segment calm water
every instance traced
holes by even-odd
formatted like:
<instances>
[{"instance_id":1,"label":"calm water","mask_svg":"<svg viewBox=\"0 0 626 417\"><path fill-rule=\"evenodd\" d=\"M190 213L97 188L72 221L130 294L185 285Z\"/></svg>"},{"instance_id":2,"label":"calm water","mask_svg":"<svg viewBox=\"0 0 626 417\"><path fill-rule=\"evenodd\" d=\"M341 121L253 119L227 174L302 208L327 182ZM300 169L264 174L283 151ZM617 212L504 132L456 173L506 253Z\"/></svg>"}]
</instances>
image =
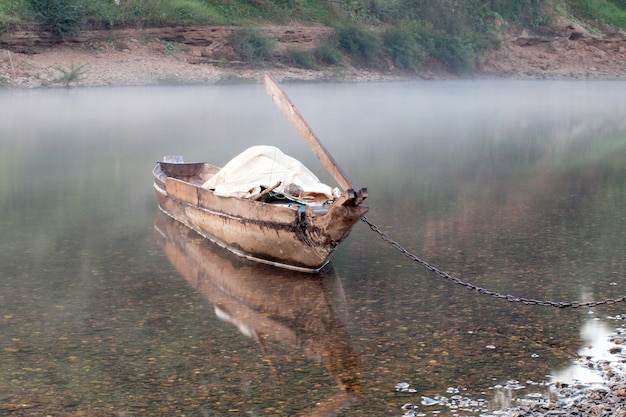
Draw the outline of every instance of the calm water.
<instances>
[{"instance_id":1,"label":"calm water","mask_svg":"<svg viewBox=\"0 0 626 417\"><path fill-rule=\"evenodd\" d=\"M127 415L180 416L404 415L401 405L412 401L426 415L475 415L508 407L512 398L546 390L540 384L555 378L592 378L573 365L576 354L601 345L614 324L606 317L626 312L625 306L567 310L515 304L481 295L450 283L405 258L360 223L334 256L331 268L322 275L304 277L236 260L158 215L149 174L155 162L168 153L222 165L249 145L270 144L301 160L329 183L318 162L258 85L229 86L0 91L0 415L109 416ZM285 89L355 184L369 188L370 219L415 254L448 272L489 289L519 296L560 301L591 301L626 294L626 84L610 82L417 82L376 84L286 84ZM420 404L422 397L453 396L456 391L475 401L470 412ZM513 379L527 389L514 391Z\"/></svg>"}]
</instances>

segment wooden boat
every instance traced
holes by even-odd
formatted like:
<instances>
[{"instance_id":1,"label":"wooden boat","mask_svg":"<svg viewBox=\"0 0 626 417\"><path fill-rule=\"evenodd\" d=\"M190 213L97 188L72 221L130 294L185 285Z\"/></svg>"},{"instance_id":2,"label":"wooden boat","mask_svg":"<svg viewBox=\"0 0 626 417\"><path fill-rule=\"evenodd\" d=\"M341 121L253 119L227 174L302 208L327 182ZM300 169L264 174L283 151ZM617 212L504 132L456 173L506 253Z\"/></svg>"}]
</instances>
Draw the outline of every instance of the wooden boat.
<instances>
[{"instance_id":1,"label":"wooden boat","mask_svg":"<svg viewBox=\"0 0 626 417\"><path fill-rule=\"evenodd\" d=\"M180 160L158 162L153 170L154 184L159 207L165 213L212 241L236 254L256 261L299 271L310 272L318 271L326 264L338 245L346 238L354 225L367 211L361 204L368 194L365 188L357 189L350 181L323 146L286 95L267 73L265 79L265 89L278 106L310 145L327 170L331 173L342 189L340 195L322 204L303 201L292 202L274 198L272 192L278 184L261 184L261 192L249 198L218 195L213 189L202 188L204 184L219 172L221 168L205 163L185 163Z\"/></svg>"},{"instance_id":2,"label":"wooden boat","mask_svg":"<svg viewBox=\"0 0 626 417\"><path fill-rule=\"evenodd\" d=\"M298 415L323 416L337 415L341 411L357 402L363 392L359 375L362 369L358 354L354 350L346 327L347 317L347 305L341 281L332 267L328 266L319 273L310 274L262 265L246 260L208 242L193 231L159 211L154 222L156 238L170 262L191 287L212 304L218 318L235 326L245 336L257 342L261 347L264 361L272 363L273 352L284 352L279 346L301 351L311 358L321 358L335 386L335 396L325 401L315 401L316 405L308 411L303 411Z\"/></svg>"}]
</instances>

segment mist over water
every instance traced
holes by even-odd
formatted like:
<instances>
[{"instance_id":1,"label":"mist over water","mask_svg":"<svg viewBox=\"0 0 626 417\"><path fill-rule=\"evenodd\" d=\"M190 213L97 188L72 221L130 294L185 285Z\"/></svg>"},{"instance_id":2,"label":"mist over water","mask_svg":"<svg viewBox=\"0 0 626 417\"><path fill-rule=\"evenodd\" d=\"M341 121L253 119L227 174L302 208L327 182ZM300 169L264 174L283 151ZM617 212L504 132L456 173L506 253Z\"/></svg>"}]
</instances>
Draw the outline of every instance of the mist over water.
<instances>
[{"instance_id":1,"label":"mist over water","mask_svg":"<svg viewBox=\"0 0 626 417\"><path fill-rule=\"evenodd\" d=\"M564 310L505 302L452 284L405 258L361 223L333 256L330 275L306 279L243 263L203 243L184 229L158 219L151 174L155 162L167 154L222 165L250 145L271 144L300 160L333 187L333 180L258 84L210 86L0 91L0 350L0 409L19 415L141 414L158 415L332 415L403 415L402 404L414 402L425 415L456 415L450 407L421 405L422 397L451 396L454 389L492 411L510 406L513 398L541 388L540 382L577 375L573 357L592 345L603 348L612 317L623 313L624 305ZM515 296L562 301L600 300L626 294L626 99L626 84L619 82L519 81L450 81L387 83L287 83L282 86L355 185L368 188L368 218L413 253L441 269L477 285ZM526 390L501 391L511 380L520 381ZM397 390L399 382L412 390Z\"/></svg>"}]
</instances>

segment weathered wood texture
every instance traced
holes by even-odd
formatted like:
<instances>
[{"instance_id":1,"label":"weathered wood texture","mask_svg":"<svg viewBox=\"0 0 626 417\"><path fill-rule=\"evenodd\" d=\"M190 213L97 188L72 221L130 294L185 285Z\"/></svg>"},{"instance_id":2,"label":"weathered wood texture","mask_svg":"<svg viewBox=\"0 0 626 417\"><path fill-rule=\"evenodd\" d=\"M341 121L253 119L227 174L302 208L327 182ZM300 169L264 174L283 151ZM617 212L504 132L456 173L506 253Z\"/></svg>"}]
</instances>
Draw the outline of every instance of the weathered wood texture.
<instances>
[{"instance_id":1,"label":"weathered wood texture","mask_svg":"<svg viewBox=\"0 0 626 417\"><path fill-rule=\"evenodd\" d=\"M330 172L333 177L344 190L352 189L356 190L356 188L334 159L329 153L289 98L272 78L269 74L265 73L265 89L275 103L291 123L307 142L326 169Z\"/></svg>"},{"instance_id":2,"label":"weathered wood texture","mask_svg":"<svg viewBox=\"0 0 626 417\"><path fill-rule=\"evenodd\" d=\"M199 183L192 183L172 177L177 175L176 170L185 178L204 177L200 173L211 172L215 169L197 164L165 164L165 169L160 162L153 172L155 179L154 185L159 205L164 212L207 238L239 255L262 262L293 269L311 272L318 270L325 265L338 245L349 233L354 225L367 211L366 207L350 204L346 198L339 199L333 203L325 214L317 214L308 207L302 212L297 206L292 207L267 203L253 200L218 196L213 191L202 188Z\"/></svg>"}]
</instances>

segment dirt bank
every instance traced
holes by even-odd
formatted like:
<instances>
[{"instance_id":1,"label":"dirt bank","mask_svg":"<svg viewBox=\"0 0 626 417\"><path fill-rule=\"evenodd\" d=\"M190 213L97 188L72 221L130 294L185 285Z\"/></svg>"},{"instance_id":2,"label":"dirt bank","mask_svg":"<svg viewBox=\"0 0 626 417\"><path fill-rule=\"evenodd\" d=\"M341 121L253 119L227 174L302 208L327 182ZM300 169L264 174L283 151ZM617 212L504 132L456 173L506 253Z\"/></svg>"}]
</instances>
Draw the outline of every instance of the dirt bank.
<instances>
[{"instance_id":1,"label":"dirt bank","mask_svg":"<svg viewBox=\"0 0 626 417\"><path fill-rule=\"evenodd\" d=\"M547 35L534 35L526 31L504 31L502 37L502 46L488 55L476 75L483 77L498 77L544 79L606 79L621 80L626 79L626 34L622 31L613 31L609 33L601 33L595 30L591 31L571 21L562 18L555 20L551 28L546 30Z\"/></svg>"},{"instance_id":2,"label":"dirt bank","mask_svg":"<svg viewBox=\"0 0 626 417\"><path fill-rule=\"evenodd\" d=\"M0 36L0 85L22 87L59 86L75 75L71 85L95 86L112 85L141 85L175 83L211 83L241 80L259 80L265 68L254 68L241 62L229 44L228 37L233 29L228 27L194 27L135 28L83 31L79 36L63 40L31 26L22 26ZM594 79L626 79L626 37L623 32L602 35L585 29L569 21L556 22L546 35L541 36L522 31L502 30L501 47L489 53L474 73L465 75L470 78ZM281 66L269 68L277 79L319 80L326 79L363 80L426 79L455 78L453 74L432 67L415 74L399 73L392 68L384 72L367 71L347 66L317 71ZM289 48L313 48L330 35L330 27L272 26L264 29L278 41L278 53Z\"/></svg>"}]
</instances>

